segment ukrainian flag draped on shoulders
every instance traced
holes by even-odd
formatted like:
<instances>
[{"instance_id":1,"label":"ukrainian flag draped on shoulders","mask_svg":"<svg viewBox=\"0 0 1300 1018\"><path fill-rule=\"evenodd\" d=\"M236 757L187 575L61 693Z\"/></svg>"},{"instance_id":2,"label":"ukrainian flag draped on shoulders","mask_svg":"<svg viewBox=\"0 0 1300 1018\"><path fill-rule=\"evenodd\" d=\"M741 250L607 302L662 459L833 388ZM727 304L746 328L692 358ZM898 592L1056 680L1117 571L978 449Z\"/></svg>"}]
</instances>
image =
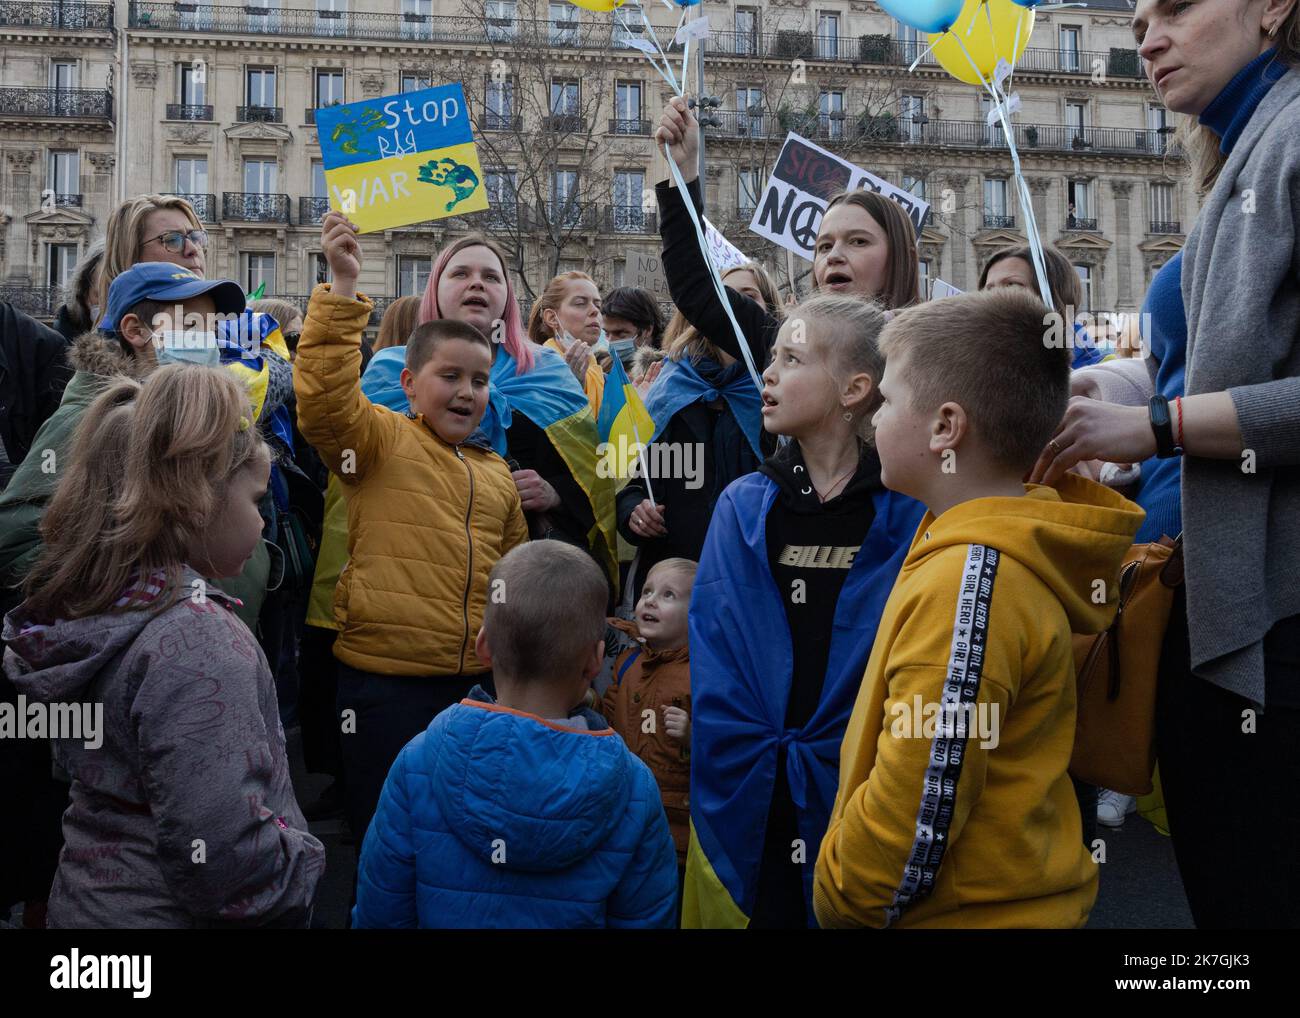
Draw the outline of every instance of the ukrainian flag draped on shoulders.
<instances>
[{"instance_id":1,"label":"ukrainian flag draped on shoulders","mask_svg":"<svg viewBox=\"0 0 1300 1018\"><path fill-rule=\"evenodd\" d=\"M761 409L762 403L761 394L745 370L729 370L716 366L716 378L707 378L689 358L664 361L657 379L646 394L645 407L654 422L654 429L650 436L642 438L649 443L658 438L676 413L695 402L709 402L722 398L737 421L754 453L760 461L764 458L761 443L762 428Z\"/></svg>"},{"instance_id":2,"label":"ukrainian flag draped on shoulders","mask_svg":"<svg viewBox=\"0 0 1300 1018\"><path fill-rule=\"evenodd\" d=\"M875 518L846 578L835 609L828 663L819 705L804 728L786 729L785 716L794 662L792 640L783 600L767 562L766 520L779 491L774 480L755 472L730 484L717 503L698 568L689 616L692 700L690 836L681 925L686 928L745 928L752 914L780 748L786 747L786 776L798 816L799 835L806 847L803 872L806 902L811 903L816 853L827 827L837 792L840 746L870 654L881 614L925 508L908 497L882 490L873 496Z\"/></svg>"}]
</instances>

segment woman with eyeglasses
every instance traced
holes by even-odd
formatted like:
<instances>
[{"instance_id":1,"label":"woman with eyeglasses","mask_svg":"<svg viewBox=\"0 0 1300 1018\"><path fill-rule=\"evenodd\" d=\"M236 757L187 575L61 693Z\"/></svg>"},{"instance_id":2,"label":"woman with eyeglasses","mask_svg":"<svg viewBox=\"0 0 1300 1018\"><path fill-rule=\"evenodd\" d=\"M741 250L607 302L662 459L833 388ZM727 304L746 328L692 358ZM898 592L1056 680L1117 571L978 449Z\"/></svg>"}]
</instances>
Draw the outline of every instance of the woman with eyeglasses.
<instances>
[{"instance_id":1,"label":"woman with eyeglasses","mask_svg":"<svg viewBox=\"0 0 1300 1018\"><path fill-rule=\"evenodd\" d=\"M169 262L205 276L208 236L189 202L179 196L139 195L121 203L106 222L105 252L100 271L98 290L101 304L113 279L124 270L140 262Z\"/></svg>"}]
</instances>

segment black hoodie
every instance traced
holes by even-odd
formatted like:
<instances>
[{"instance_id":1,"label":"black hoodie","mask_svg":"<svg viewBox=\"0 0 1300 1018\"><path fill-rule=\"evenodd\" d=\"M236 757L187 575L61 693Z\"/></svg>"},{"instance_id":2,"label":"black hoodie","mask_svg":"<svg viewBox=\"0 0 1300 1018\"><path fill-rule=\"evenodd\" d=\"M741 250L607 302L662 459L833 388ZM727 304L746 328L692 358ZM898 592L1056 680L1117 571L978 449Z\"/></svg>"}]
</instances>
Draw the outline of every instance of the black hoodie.
<instances>
[{"instance_id":1,"label":"black hoodie","mask_svg":"<svg viewBox=\"0 0 1300 1018\"><path fill-rule=\"evenodd\" d=\"M766 519L768 565L784 603L793 649L792 678L785 719L786 728L803 727L812 716L820 699L828 662L836 604L849 570L874 520L873 496L881 490L880 463L874 449L864 445L856 472L840 494L822 503L809 480L799 443L790 441L759 468L780 488ZM791 846L799 839L797 816L786 775L785 752L783 748L778 760L750 929L806 927L807 921L801 866L793 863ZM816 853L818 846L805 846L805 851Z\"/></svg>"}]
</instances>

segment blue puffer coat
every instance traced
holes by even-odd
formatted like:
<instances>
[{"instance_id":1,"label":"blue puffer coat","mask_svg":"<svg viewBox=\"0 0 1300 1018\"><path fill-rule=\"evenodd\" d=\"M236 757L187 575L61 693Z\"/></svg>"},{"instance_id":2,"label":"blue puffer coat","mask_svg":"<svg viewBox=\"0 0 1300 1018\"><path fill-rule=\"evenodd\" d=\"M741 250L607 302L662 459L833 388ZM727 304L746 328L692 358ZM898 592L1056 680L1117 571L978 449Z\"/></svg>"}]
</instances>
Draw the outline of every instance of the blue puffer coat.
<instances>
[{"instance_id":1,"label":"blue puffer coat","mask_svg":"<svg viewBox=\"0 0 1300 1018\"><path fill-rule=\"evenodd\" d=\"M353 926L360 928L664 928L674 926L677 873L674 849L654 777L612 730L572 731L496 704L463 702L446 710L404 748L391 769L361 852Z\"/></svg>"}]
</instances>

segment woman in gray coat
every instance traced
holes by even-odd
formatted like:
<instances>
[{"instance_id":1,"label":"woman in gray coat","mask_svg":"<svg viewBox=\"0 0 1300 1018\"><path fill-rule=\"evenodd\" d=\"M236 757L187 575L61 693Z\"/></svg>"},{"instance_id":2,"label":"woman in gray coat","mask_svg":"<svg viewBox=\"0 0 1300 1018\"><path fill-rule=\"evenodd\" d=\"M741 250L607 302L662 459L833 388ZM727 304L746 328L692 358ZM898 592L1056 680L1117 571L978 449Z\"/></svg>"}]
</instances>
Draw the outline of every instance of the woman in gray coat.
<instances>
[{"instance_id":1,"label":"woman in gray coat","mask_svg":"<svg viewBox=\"0 0 1300 1018\"><path fill-rule=\"evenodd\" d=\"M1300 11L1295 0L1138 0L1132 26L1148 77L1168 109L1186 115L1183 144L1203 206L1182 252L1157 275L1148 294L1153 398L1149 406L1127 407L1076 396L1034 474L1049 483L1082 459L1181 465L1171 478L1178 505L1170 516L1184 533L1186 576L1164 644L1156 725L1160 768L1176 855L1194 918L1199 927L1294 927L1300 924L1300 870L1294 862L1300 831L1300 517L1300 71Z\"/></svg>"}]
</instances>

